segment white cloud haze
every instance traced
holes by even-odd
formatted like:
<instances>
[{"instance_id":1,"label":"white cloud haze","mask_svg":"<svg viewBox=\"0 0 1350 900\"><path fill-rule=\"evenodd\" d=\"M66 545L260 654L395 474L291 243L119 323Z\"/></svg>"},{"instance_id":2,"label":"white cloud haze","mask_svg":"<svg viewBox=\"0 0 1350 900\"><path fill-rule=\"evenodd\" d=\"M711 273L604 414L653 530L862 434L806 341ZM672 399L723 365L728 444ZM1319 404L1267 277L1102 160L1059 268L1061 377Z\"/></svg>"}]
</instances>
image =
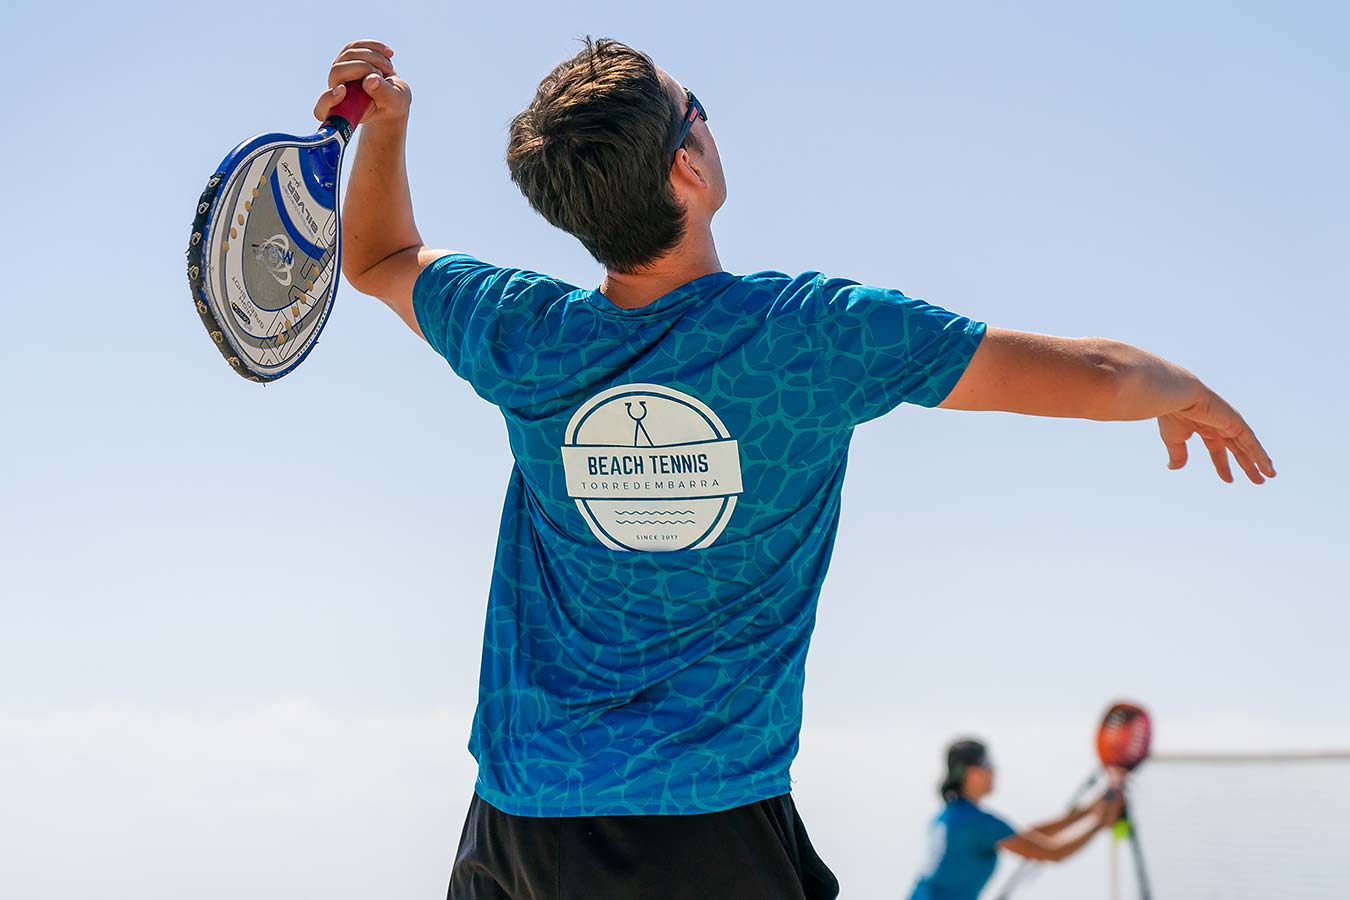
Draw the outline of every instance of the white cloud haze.
<instances>
[{"instance_id":1,"label":"white cloud haze","mask_svg":"<svg viewBox=\"0 0 1350 900\"><path fill-rule=\"evenodd\" d=\"M37 900L81 896L151 900L314 897L335 900L442 896L474 775L465 746L468 712L442 709L398 714L338 714L301 699L230 712L198 713L119 706L0 715L0 858L5 900ZM875 727L836 722L807 727L795 775L796 798L817 846L842 879L844 897L868 900L905 896L922 855L925 824L937 807L933 791L941 748L954 732L946 725L915 717ZM1090 723L985 721L970 729L990 739L1001 781L989 805L1019 823L1054 814L1091 767ZM1164 723L1172 748L1291 747L1350 743L1350 732L1234 717ZM1080 858L1041 873L1020 896L1067 900L1105 894L1107 840L1101 839Z\"/></svg>"}]
</instances>

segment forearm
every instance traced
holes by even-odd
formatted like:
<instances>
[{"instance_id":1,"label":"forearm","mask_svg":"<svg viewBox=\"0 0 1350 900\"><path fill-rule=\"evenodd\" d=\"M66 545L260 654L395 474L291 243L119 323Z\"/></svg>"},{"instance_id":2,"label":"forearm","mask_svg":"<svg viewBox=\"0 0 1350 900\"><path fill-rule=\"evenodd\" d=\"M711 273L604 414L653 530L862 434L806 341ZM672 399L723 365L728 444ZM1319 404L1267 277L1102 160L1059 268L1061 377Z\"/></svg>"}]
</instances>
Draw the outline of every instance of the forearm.
<instances>
[{"instance_id":1,"label":"forearm","mask_svg":"<svg viewBox=\"0 0 1350 900\"><path fill-rule=\"evenodd\" d=\"M1004 411L1030 415L1107 420L1127 420L1153 418L1185 407L1204 394L1204 386L1185 370L1134 346L1103 338L1067 338L990 328L957 385L941 405L945 408Z\"/></svg>"},{"instance_id":2,"label":"forearm","mask_svg":"<svg viewBox=\"0 0 1350 900\"><path fill-rule=\"evenodd\" d=\"M1094 817L1088 827L1081 826L1071 829L1067 829L1048 839L1054 844L1054 857L1056 861L1064 859L1074 854L1088 843L1095 836L1101 825L1100 820Z\"/></svg>"},{"instance_id":3,"label":"forearm","mask_svg":"<svg viewBox=\"0 0 1350 900\"><path fill-rule=\"evenodd\" d=\"M1041 826L1026 830L1000 843L1004 848L1031 859L1053 862L1062 860L1076 852L1089 842L1102 825L1102 820L1096 816L1090 816L1086 822L1081 819L1066 827L1062 822L1050 824L1057 826L1052 832Z\"/></svg>"},{"instance_id":4,"label":"forearm","mask_svg":"<svg viewBox=\"0 0 1350 900\"><path fill-rule=\"evenodd\" d=\"M343 208L343 270L349 281L359 289L362 276L382 261L399 252L423 245L414 220L405 156L407 123L406 119L362 128Z\"/></svg>"},{"instance_id":5,"label":"forearm","mask_svg":"<svg viewBox=\"0 0 1350 900\"><path fill-rule=\"evenodd\" d=\"M1221 480L1232 481L1227 455L1231 453L1254 484L1276 475L1272 462L1246 422L1229 404L1183 368L1133 346L1102 338L1064 338L989 327L962 375L940 406L947 409L1001 411L1030 415L1116 421L1157 418L1163 443L1168 447L1170 468L1181 468L1187 460L1186 441L1197 432L1205 442Z\"/></svg>"},{"instance_id":6,"label":"forearm","mask_svg":"<svg viewBox=\"0 0 1350 900\"><path fill-rule=\"evenodd\" d=\"M1092 814L1094 809L1090 806L1075 809L1061 818L1032 826L1031 830L1047 836L1055 836L1065 829L1075 825L1084 818Z\"/></svg>"}]
</instances>

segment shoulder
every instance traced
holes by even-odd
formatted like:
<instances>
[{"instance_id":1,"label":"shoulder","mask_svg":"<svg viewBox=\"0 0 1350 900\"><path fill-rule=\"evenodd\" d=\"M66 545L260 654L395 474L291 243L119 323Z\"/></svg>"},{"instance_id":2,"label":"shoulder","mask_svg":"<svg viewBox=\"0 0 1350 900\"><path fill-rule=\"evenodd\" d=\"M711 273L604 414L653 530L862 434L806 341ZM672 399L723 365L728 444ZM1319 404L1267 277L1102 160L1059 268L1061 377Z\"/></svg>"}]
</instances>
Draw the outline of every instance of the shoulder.
<instances>
[{"instance_id":1,"label":"shoulder","mask_svg":"<svg viewBox=\"0 0 1350 900\"><path fill-rule=\"evenodd\" d=\"M543 294L557 296L575 291L576 287L559 278L523 268L497 266L465 253L451 253L440 257L425 267L418 278L415 293L423 295L448 291L490 291L498 301L507 301Z\"/></svg>"},{"instance_id":2,"label":"shoulder","mask_svg":"<svg viewBox=\"0 0 1350 900\"><path fill-rule=\"evenodd\" d=\"M953 821L969 822L1002 821L998 816L979 805L963 798L949 804L944 811L944 815L948 815Z\"/></svg>"},{"instance_id":3,"label":"shoulder","mask_svg":"<svg viewBox=\"0 0 1350 900\"><path fill-rule=\"evenodd\" d=\"M765 270L738 276L734 292L740 301L767 320L787 325L809 325L819 321L822 311L822 288L828 279L818 271L806 271L794 275L774 270Z\"/></svg>"},{"instance_id":4,"label":"shoulder","mask_svg":"<svg viewBox=\"0 0 1350 900\"><path fill-rule=\"evenodd\" d=\"M951 821L969 818L971 815L979 812L978 808L973 803L961 797L946 804L941 815Z\"/></svg>"},{"instance_id":5,"label":"shoulder","mask_svg":"<svg viewBox=\"0 0 1350 900\"><path fill-rule=\"evenodd\" d=\"M1015 829L1004 819L995 813L979 807L972 806L973 811L972 820L978 822L981 827L988 829L1000 838L1015 833Z\"/></svg>"},{"instance_id":6,"label":"shoulder","mask_svg":"<svg viewBox=\"0 0 1350 900\"><path fill-rule=\"evenodd\" d=\"M834 323L866 319L879 313L888 314L891 310L909 312L917 305L923 305L898 290L864 284L848 278L827 275L818 271L811 270L795 275L774 271L758 272L741 277L748 291L769 293L774 296L770 314L811 324Z\"/></svg>"},{"instance_id":7,"label":"shoulder","mask_svg":"<svg viewBox=\"0 0 1350 900\"><path fill-rule=\"evenodd\" d=\"M991 845L1016 832L1011 826L998 816L966 800L960 800L948 805L942 815L951 834L959 836L964 843L979 846Z\"/></svg>"},{"instance_id":8,"label":"shoulder","mask_svg":"<svg viewBox=\"0 0 1350 900\"><path fill-rule=\"evenodd\" d=\"M461 252L441 256L424 267L413 288L413 312L422 334L433 348L448 360L458 373L472 381L486 348L508 349L526 343L531 332L543 326L547 311L558 307L577 289L563 280L531 270L497 266Z\"/></svg>"}]
</instances>

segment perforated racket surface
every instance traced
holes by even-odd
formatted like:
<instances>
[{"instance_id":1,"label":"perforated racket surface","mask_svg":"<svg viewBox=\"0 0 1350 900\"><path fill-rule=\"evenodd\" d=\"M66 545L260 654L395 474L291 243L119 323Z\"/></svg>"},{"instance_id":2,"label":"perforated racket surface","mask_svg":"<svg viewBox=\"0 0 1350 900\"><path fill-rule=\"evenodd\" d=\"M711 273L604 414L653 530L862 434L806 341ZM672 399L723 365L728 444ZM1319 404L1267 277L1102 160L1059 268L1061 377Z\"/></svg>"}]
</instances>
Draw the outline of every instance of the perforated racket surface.
<instances>
[{"instance_id":1,"label":"perforated racket surface","mask_svg":"<svg viewBox=\"0 0 1350 900\"><path fill-rule=\"evenodd\" d=\"M235 147L221 162L198 201L188 249L188 277L194 304L213 342L238 374L257 383L278 380L301 363L316 344L335 298L340 269L341 233L339 207L339 177L344 150L371 101L358 82L351 82L345 96L316 133L306 136L275 133L256 136Z\"/></svg>"},{"instance_id":2,"label":"perforated racket surface","mask_svg":"<svg viewBox=\"0 0 1350 900\"><path fill-rule=\"evenodd\" d=\"M1099 728L1097 738L1097 751L1103 766L1131 771L1147 759L1151 745L1151 719L1147 711L1135 704L1122 702L1115 704L1108 709Z\"/></svg>"}]
</instances>

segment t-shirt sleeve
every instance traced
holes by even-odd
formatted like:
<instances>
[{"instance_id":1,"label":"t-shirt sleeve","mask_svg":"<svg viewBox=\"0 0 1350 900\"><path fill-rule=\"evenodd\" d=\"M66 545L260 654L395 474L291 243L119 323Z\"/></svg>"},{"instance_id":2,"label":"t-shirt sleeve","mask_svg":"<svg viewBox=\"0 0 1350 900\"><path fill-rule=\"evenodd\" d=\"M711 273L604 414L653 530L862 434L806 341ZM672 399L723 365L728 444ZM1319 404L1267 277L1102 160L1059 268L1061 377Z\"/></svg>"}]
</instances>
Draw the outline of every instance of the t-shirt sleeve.
<instances>
[{"instance_id":1,"label":"t-shirt sleeve","mask_svg":"<svg viewBox=\"0 0 1350 900\"><path fill-rule=\"evenodd\" d=\"M413 308L418 323L427 342L482 396L493 402L499 402L504 391L519 379L533 358L529 345L530 334L536 333L549 306L576 288L550 276L519 269L497 267L462 253L440 257L422 270L413 288Z\"/></svg>"},{"instance_id":2,"label":"t-shirt sleeve","mask_svg":"<svg viewBox=\"0 0 1350 900\"><path fill-rule=\"evenodd\" d=\"M816 318L829 379L842 413L853 426L882 415L904 402L932 408L940 404L957 384L985 333L986 325L890 289L866 286L848 280L820 278L815 287Z\"/></svg>"},{"instance_id":3,"label":"t-shirt sleeve","mask_svg":"<svg viewBox=\"0 0 1350 900\"><path fill-rule=\"evenodd\" d=\"M984 810L979 810L976 818L971 824L972 833L982 846L993 848L1002 840L1015 834L1015 829L1008 823L999 817Z\"/></svg>"}]
</instances>

